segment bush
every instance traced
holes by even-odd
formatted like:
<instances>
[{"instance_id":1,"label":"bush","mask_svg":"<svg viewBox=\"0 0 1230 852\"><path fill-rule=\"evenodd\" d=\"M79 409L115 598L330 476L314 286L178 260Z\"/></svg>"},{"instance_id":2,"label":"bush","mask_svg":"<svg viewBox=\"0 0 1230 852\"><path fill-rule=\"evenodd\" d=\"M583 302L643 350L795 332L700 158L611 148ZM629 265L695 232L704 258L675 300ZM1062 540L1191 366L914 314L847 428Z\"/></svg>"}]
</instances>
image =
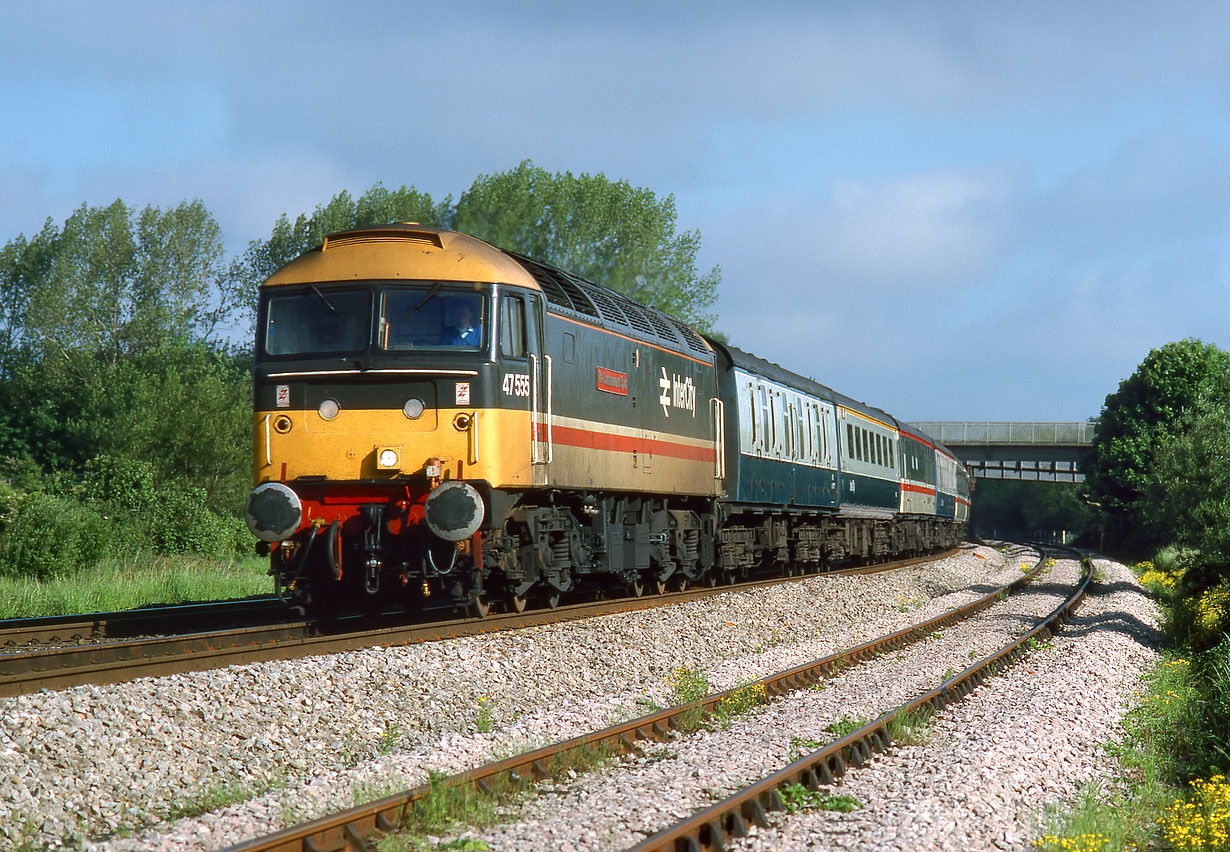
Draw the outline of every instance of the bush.
<instances>
[{"instance_id":1,"label":"bush","mask_svg":"<svg viewBox=\"0 0 1230 852\"><path fill-rule=\"evenodd\" d=\"M145 549L167 554L193 553L205 557L229 559L250 551L251 536L241 518L217 515L207 507L205 491L182 482L157 484L153 466L146 462L99 455L88 463L83 485L71 485L68 477L59 477L54 491L48 489L23 495L6 486L0 488L0 575L48 579L93 565L109 557L125 558Z\"/></svg>"},{"instance_id":2,"label":"bush","mask_svg":"<svg viewBox=\"0 0 1230 852\"><path fill-rule=\"evenodd\" d=\"M227 558L245 551L251 537L240 538L241 532L246 534L246 526L239 518L218 516L208 508L204 490L184 484L166 486L158 493L153 507L150 531L155 547L161 552L170 554L193 553L203 556Z\"/></svg>"},{"instance_id":3,"label":"bush","mask_svg":"<svg viewBox=\"0 0 1230 852\"><path fill-rule=\"evenodd\" d=\"M143 518L149 515L156 501L157 491L153 465L149 462L100 455L86 463L85 486L85 496L92 501L111 504L116 508Z\"/></svg>"},{"instance_id":4,"label":"bush","mask_svg":"<svg viewBox=\"0 0 1230 852\"><path fill-rule=\"evenodd\" d=\"M109 522L93 508L71 499L40 492L15 497L10 503L4 519L5 527L0 544L0 571L10 576L23 576L44 579L61 575L92 564L112 550L115 543Z\"/></svg>"}]
</instances>

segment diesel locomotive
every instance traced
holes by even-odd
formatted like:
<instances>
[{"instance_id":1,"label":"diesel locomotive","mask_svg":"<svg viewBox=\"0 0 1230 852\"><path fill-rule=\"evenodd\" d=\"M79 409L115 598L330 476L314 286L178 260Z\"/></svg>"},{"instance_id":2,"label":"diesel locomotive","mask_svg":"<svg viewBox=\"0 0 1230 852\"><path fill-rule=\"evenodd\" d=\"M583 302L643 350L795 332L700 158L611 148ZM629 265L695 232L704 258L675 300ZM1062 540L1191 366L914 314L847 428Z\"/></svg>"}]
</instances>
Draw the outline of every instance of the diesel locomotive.
<instances>
[{"instance_id":1,"label":"diesel locomotive","mask_svg":"<svg viewBox=\"0 0 1230 852\"><path fill-rule=\"evenodd\" d=\"M961 542L970 507L969 478L949 450L886 413L712 338L605 287L461 233L404 222L335 234L273 274L260 288L254 371L254 488L244 508L249 527L267 551L278 590L291 604L319 612L382 608L464 607L482 616L493 603L518 612L530 604L554 606L568 593L612 590L629 594L732 581L761 571L790 574L840 564L932 552Z\"/></svg>"}]
</instances>

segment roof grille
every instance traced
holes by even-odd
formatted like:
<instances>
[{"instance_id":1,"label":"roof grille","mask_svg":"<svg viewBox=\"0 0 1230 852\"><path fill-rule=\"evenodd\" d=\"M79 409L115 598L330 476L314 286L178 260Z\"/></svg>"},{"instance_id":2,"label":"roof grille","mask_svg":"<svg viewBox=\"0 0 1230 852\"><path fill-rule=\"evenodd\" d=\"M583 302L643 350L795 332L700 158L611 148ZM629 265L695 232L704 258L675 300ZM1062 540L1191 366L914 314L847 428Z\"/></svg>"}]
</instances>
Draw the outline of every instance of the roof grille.
<instances>
[{"instance_id":1,"label":"roof grille","mask_svg":"<svg viewBox=\"0 0 1230 852\"><path fill-rule=\"evenodd\" d=\"M650 338L657 338L678 349L684 343L695 352L708 355L710 350L701 337L692 330L657 310L637 303L619 292L576 276L513 252L508 252L524 266L541 286L548 301L555 305L605 320L611 324L631 328Z\"/></svg>"},{"instance_id":2,"label":"roof grille","mask_svg":"<svg viewBox=\"0 0 1230 852\"><path fill-rule=\"evenodd\" d=\"M346 232L326 236L321 247L322 251L347 245L365 244L385 242L406 242L423 244L443 248L442 236L435 232L386 229L372 229L369 230Z\"/></svg>"},{"instance_id":3,"label":"roof grille","mask_svg":"<svg viewBox=\"0 0 1230 852\"><path fill-rule=\"evenodd\" d=\"M703 338L693 330L685 325L673 319L671 321L692 350L701 353L707 354L711 351Z\"/></svg>"}]
</instances>

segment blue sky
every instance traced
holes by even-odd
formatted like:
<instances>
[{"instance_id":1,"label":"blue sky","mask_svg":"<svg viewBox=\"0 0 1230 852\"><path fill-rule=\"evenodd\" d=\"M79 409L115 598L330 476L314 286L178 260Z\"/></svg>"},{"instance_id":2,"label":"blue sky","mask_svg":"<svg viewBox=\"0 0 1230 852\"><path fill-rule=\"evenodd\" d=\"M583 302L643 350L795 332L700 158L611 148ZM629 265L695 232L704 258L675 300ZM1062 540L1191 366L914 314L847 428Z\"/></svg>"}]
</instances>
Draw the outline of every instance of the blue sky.
<instances>
[{"instance_id":1,"label":"blue sky","mask_svg":"<svg viewBox=\"0 0 1230 852\"><path fill-rule=\"evenodd\" d=\"M234 253L266 234L279 214L309 212L343 189L358 195L377 182L457 197L479 175L510 169L527 157L546 170L604 174L675 197L680 228L702 232L701 270L721 266L719 326L735 344L910 420L1084 420L1153 347L1190 336L1230 349L1230 5L1224 3L1060 2L605 2L298 3L32 2L4 0L0 45L0 242L36 232L48 217L60 223L81 203L170 206L199 197L216 216Z\"/></svg>"}]
</instances>

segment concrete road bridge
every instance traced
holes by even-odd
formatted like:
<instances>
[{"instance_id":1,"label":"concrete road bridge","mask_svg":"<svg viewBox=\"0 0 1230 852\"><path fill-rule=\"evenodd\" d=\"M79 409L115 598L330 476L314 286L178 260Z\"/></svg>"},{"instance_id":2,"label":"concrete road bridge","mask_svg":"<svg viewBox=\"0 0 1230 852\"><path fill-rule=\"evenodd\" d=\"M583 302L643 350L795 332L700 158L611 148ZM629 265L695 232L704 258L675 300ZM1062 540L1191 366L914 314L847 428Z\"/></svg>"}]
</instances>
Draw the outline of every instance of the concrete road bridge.
<instances>
[{"instance_id":1,"label":"concrete road bridge","mask_svg":"<svg viewBox=\"0 0 1230 852\"><path fill-rule=\"evenodd\" d=\"M990 479L1007 479L1062 482L1080 482L1085 479L1081 467L1084 452L1090 447L1095 426L1088 422L916 422L910 424L947 446L968 468L972 476Z\"/></svg>"}]
</instances>

